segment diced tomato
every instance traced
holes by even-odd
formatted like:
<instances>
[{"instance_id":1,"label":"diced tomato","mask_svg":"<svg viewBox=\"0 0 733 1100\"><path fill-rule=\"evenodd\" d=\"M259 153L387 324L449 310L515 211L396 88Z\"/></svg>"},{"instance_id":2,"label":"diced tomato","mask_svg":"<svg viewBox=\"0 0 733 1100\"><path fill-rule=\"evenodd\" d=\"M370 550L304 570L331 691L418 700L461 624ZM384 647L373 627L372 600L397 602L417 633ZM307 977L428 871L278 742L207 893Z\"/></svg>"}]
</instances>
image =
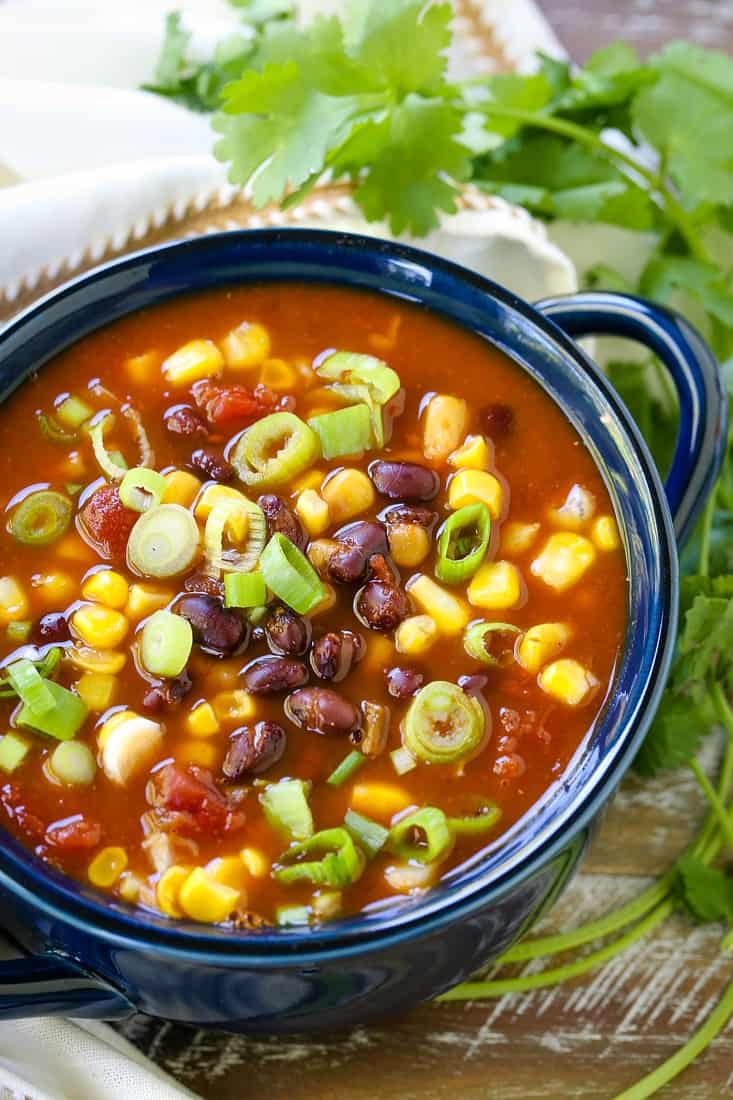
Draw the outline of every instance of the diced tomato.
<instances>
[{"instance_id":1,"label":"diced tomato","mask_svg":"<svg viewBox=\"0 0 733 1100\"><path fill-rule=\"evenodd\" d=\"M102 831L100 824L80 814L72 818L51 824L46 831L46 841L53 846L67 850L83 850L96 847L101 841Z\"/></svg>"},{"instance_id":2,"label":"diced tomato","mask_svg":"<svg viewBox=\"0 0 733 1100\"><path fill-rule=\"evenodd\" d=\"M192 389L194 400L212 426L236 422L243 427L273 412L279 407L280 399L266 387L259 384L252 390L238 384L222 386L206 380L195 383Z\"/></svg>"},{"instance_id":3,"label":"diced tomato","mask_svg":"<svg viewBox=\"0 0 733 1100\"><path fill-rule=\"evenodd\" d=\"M154 792L152 801L154 806L168 815L168 823L173 830L185 833L204 833L216 835L241 827L244 823L244 815L241 811L233 809L228 799L215 785L210 772L194 766L184 768L176 764L168 764L153 775Z\"/></svg>"},{"instance_id":4,"label":"diced tomato","mask_svg":"<svg viewBox=\"0 0 733 1100\"><path fill-rule=\"evenodd\" d=\"M6 783L0 790L0 801L9 818L15 822L20 830L31 840L41 840L45 833L45 826L42 820L25 805L25 799L18 785L14 783Z\"/></svg>"},{"instance_id":5,"label":"diced tomato","mask_svg":"<svg viewBox=\"0 0 733 1100\"><path fill-rule=\"evenodd\" d=\"M93 543L101 557L108 561L120 561L125 558L127 543L132 528L139 517L138 513L122 504L117 487L113 485L105 485L93 493L82 509L80 518L83 529Z\"/></svg>"}]
</instances>

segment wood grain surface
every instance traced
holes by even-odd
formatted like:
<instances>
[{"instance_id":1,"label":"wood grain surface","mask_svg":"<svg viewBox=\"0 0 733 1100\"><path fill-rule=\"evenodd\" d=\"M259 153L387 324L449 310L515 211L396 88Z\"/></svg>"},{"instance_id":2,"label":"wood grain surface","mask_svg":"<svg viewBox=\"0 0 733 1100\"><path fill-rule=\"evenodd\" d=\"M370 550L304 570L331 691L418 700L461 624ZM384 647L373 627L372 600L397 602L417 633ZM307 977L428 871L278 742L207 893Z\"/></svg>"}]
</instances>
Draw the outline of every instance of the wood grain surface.
<instances>
[{"instance_id":1,"label":"wood grain surface","mask_svg":"<svg viewBox=\"0 0 733 1100\"><path fill-rule=\"evenodd\" d=\"M720 929L698 928L676 917L651 937L584 980L543 991L486 1002L427 1005L405 1018L318 1039L249 1039L181 1028L138 1017L122 1026L125 1034L167 1071L207 1100L346 1100L590 1100L608 1100L671 1055L707 1015L733 972L733 964L718 955ZM651 877L667 867L692 834L702 811L693 780L684 774L649 783L628 778L610 808L583 869L543 925L543 930L563 930L599 915L642 890ZM671 38L687 36L707 46L733 50L733 2L716 0L545 0L544 10L573 57L582 59L608 40L623 37L647 53ZM713 1100L733 1096L733 1028L729 1028L697 1063L659 1095L685 1100ZM705 763L712 769L716 755L711 744ZM540 969L534 962L524 972Z\"/></svg>"}]
</instances>

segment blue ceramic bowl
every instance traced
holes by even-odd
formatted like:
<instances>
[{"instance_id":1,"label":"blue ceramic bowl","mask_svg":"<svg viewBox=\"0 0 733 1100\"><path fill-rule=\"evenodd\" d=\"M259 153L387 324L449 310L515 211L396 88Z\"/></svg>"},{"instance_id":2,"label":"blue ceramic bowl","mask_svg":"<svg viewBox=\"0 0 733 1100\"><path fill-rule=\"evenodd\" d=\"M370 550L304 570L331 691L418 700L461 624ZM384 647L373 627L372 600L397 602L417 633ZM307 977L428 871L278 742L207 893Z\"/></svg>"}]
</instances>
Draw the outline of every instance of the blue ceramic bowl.
<instances>
[{"instance_id":1,"label":"blue ceramic bowl","mask_svg":"<svg viewBox=\"0 0 733 1100\"><path fill-rule=\"evenodd\" d=\"M0 336L0 399L78 338L126 314L188 291L254 281L307 280L373 289L439 312L494 344L530 373L569 418L596 459L615 505L628 562L628 631L613 690L595 730L560 780L490 852L453 873L424 897L396 901L389 908L312 930L271 930L244 935L188 923L170 923L113 901L52 870L7 836L0 850L0 919L29 954L19 961L0 964L0 1014L8 1017L52 1013L113 1018L138 1010L174 1021L258 1033L304 1031L345 1026L404 1010L447 989L508 948L550 904L578 864L592 826L634 756L658 702L674 645L678 592L677 540L687 535L718 473L725 439L725 404L714 358L697 333L680 318L642 301L612 294L585 294L532 306L492 282L427 253L387 242L328 232L275 230L227 233L147 251L96 270L58 291L14 321ZM656 352L670 370L680 398L681 430L665 493L639 432L612 387L571 338L593 332L634 338Z\"/></svg>"}]
</instances>

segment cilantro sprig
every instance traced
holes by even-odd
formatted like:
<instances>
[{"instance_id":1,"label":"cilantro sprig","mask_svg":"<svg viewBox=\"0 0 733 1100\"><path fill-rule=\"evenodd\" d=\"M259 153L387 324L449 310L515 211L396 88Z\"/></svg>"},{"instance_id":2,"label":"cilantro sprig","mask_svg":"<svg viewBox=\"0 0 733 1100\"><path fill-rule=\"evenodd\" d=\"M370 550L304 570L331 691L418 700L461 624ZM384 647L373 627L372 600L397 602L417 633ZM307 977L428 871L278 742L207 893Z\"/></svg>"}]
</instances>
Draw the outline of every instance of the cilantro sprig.
<instances>
[{"instance_id":1,"label":"cilantro sprig","mask_svg":"<svg viewBox=\"0 0 733 1100\"><path fill-rule=\"evenodd\" d=\"M320 17L303 29L296 27L288 0L232 0L250 29L222 42L211 61L191 60L189 39L177 16L171 15L153 89L213 115L217 156L229 165L231 182L249 185L255 204L298 202L324 176L352 181L355 199L369 220L386 220L393 233L426 234L455 209L465 181L523 206L540 219L612 225L644 234L652 249L636 283L601 262L582 274L587 285L635 292L681 310L703 331L719 356L729 386L733 372L733 59L684 42L672 43L644 63L630 46L618 43L599 51L581 68L541 55L533 75L500 74L453 81L446 73L452 14L449 3L420 0L350 0L344 20ZM679 908L697 922L733 925L733 877L716 862L724 848L733 856L733 454L729 442L721 477L683 561L682 614L677 654L664 699L634 766L642 776L688 766L709 808L705 822L688 848L660 878L635 898L598 920L562 934L531 939L512 948L499 962L516 964L592 947L578 957L538 972L463 984L442 999L488 997L548 986L586 973L648 935ZM669 465L676 432L677 401L669 379L656 360L612 362L607 371L641 428L661 469ZM733 1017L733 981L707 1020L674 1056L615 1100L643 1100L683 1070ZM701 770L695 756L708 733L721 726L727 738L715 786ZM733 932L727 931L720 947L733 947Z\"/></svg>"}]
</instances>

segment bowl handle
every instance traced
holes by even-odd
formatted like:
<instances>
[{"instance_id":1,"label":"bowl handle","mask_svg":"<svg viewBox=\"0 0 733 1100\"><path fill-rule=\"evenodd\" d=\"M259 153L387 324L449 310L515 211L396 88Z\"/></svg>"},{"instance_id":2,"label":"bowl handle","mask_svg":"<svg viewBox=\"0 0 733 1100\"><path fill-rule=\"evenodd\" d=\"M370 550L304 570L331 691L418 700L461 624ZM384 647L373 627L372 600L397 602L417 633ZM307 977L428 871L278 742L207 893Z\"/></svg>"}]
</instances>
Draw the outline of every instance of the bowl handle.
<instances>
[{"instance_id":1,"label":"bowl handle","mask_svg":"<svg viewBox=\"0 0 733 1100\"><path fill-rule=\"evenodd\" d=\"M93 1019L122 1019L131 1015L135 1010L122 994L102 980L87 973L74 963L59 955L38 955L0 961L0 1020L51 1015Z\"/></svg>"},{"instance_id":2,"label":"bowl handle","mask_svg":"<svg viewBox=\"0 0 733 1100\"><path fill-rule=\"evenodd\" d=\"M727 401L717 360L700 334L679 314L645 300L612 292L585 292L565 297L541 300L535 307L571 336L606 335L626 338L639 342L653 352L670 371L678 395L680 412L678 435L672 462L665 485L678 543L683 543L690 533L719 474L727 439Z\"/></svg>"}]
</instances>

